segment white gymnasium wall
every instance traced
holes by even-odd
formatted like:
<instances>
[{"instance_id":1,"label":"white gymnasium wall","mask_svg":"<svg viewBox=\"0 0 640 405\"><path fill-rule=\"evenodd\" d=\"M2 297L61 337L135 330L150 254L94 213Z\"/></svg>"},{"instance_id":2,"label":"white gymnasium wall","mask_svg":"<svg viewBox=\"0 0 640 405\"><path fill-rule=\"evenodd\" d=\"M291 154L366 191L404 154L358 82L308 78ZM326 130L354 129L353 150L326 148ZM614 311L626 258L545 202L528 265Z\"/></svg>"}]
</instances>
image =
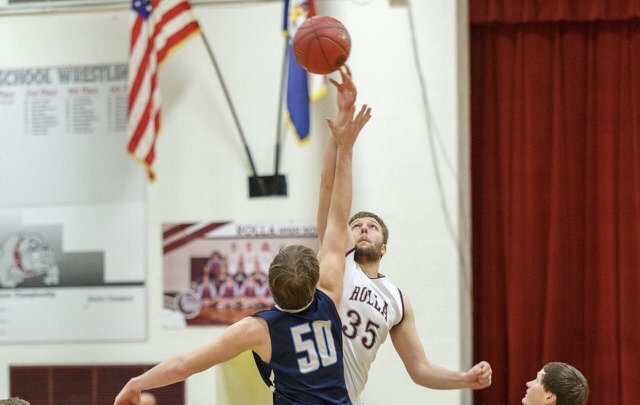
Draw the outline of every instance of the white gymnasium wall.
<instances>
[{"instance_id":1,"label":"white gymnasium wall","mask_svg":"<svg viewBox=\"0 0 640 405\"><path fill-rule=\"evenodd\" d=\"M468 178L467 146L468 118L466 0L413 0L409 6L391 6L389 0L317 0L318 14L330 14L341 20L351 32L353 48L349 63L359 90L359 102L373 106L373 117L360 139L354 161L354 211L364 209L380 213L390 228L389 249L382 268L411 298L421 339L431 360L453 370L470 367L471 338L470 283L468 268L460 262L468 264L467 214ZM148 187L148 342L127 344L13 345L0 346L0 397L9 396L8 366L26 364L93 364L154 363L215 338L221 329L214 327L166 330L160 326L162 303L162 275L161 223L204 220L314 220L322 151L328 135L323 118L333 115L333 91L314 105L311 141L300 147L289 133L283 136L280 170L287 177L289 196L248 199L247 177L251 174L243 146L203 42L196 36L173 54L161 69L160 84L163 100L163 126L158 145L157 181ZM217 58L259 174L272 175L283 43L281 33L282 3L278 1L197 4L195 11ZM0 37L17 40L0 42L0 68L126 62L130 12L122 7L101 10L0 16ZM470 404L470 392L426 390L413 384L389 341L383 347L371 373L366 396L370 405L387 404L400 398L404 404ZM252 377L247 365L215 368L190 378L187 383L187 405L240 404L243 393L230 383L229 370L235 367ZM412 41L413 33L426 91L432 120L425 111ZM411 32L410 15L416 32Z\"/></svg>"}]
</instances>

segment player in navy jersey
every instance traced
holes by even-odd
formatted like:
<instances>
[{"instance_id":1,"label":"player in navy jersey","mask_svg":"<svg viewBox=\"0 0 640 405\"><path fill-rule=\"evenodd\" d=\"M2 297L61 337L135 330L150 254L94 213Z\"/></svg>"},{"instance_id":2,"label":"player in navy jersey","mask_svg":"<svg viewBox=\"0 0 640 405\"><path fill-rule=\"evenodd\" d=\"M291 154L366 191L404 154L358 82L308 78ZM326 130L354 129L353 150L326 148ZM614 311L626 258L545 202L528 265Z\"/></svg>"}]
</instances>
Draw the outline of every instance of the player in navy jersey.
<instances>
[{"instance_id":1,"label":"player in navy jersey","mask_svg":"<svg viewBox=\"0 0 640 405\"><path fill-rule=\"evenodd\" d=\"M316 289L312 301L295 310L286 310L277 304L274 308L258 312L254 315L265 320L268 326L271 340L271 357L279 361L266 362L254 351L254 358L263 379L273 392L273 404L351 404L345 385L342 352L341 322L336 307L332 299L320 289ZM297 246L297 250L308 250L309 259L316 257L309 247ZM299 254L293 250L292 255Z\"/></svg>"},{"instance_id":2,"label":"player in navy jersey","mask_svg":"<svg viewBox=\"0 0 640 405\"><path fill-rule=\"evenodd\" d=\"M388 230L381 218L370 212L361 212L354 215L348 222L351 233L347 250L342 299L339 309L343 324L345 376L350 398L355 405L364 404L361 395L366 383L370 367L380 346L390 334L395 348L413 381L420 385L435 389L485 388L491 384L491 366L486 362L480 362L465 372L449 370L434 364L427 358L416 329L414 313L407 297L380 272L380 260L387 249ZM327 238L329 205L338 191L333 183L335 178L337 149L335 138L329 138L324 157L317 217L318 238L321 243ZM350 70L346 66L340 70L342 83L329 79L337 90L338 116L335 123L339 126L348 121L357 96L357 89L351 78Z\"/></svg>"},{"instance_id":3,"label":"player in navy jersey","mask_svg":"<svg viewBox=\"0 0 640 405\"><path fill-rule=\"evenodd\" d=\"M248 350L252 350L265 380L273 392L273 403L278 405L351 404L345 384L343 367L341 324L337 309L343 291L344 251L349 239L349 232L346 224L351 206L351 161L353 145L359 133L370 117L370 109L364 105L354 118L354 108L341 114L348 116L338 123L327 119L336 145L335 179L332 179L334 192L329 205L323 242L317 255L308 247L294 245L281 249L270 265L268 279L270 289L276 305L270 309L245 318L231 325L213 342L167 360L129 381L115 399L115 405L139 405L141 392L181 381L194 374L231 359Z\"/></svg>"}]
</instances>

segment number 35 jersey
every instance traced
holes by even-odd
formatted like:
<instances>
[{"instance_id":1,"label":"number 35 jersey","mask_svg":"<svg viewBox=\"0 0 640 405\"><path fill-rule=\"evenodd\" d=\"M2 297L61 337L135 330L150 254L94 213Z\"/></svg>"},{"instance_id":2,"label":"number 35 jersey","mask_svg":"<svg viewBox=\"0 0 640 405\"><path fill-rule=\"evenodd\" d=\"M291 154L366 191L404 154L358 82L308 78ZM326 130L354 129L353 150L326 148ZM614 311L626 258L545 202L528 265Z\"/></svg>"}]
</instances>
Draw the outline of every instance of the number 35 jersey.
<instances>
[{"instance_id":1,"label":"number 35 jersey","mask_svg":"<svg viewBox=\"0 0 640 405\"><path fill-rule=\"evenodd\" d=\"M344 287L339 310L343 326L343 344L345 372L345 379L350 398L354 404L358 404L367 380L370 367L376 356L378 348L386 339L391 328L401 322L403 318L403 302L400 290L381 274L376 278L369 278L355 261L355 249L346 254L345 264Z\"/></svg>"},{"instance_id":2,"label":"number 35 jersey","mask_svg":"<svg viewBox=\"0 0 640 405\"><path fill-rule=\"evenodd\" d=\"M316 290L313 300L309 306L299 311L283 311L275 307L271 309L257 312L253 315L261 317L268 323L271 342L271 361L266 365L257 354L253 353L255 361L262 378L273 392L273 405L352 405L345 386L341 327L341 323L335 304L323 291Z\"/></svg>"}]
</instances>

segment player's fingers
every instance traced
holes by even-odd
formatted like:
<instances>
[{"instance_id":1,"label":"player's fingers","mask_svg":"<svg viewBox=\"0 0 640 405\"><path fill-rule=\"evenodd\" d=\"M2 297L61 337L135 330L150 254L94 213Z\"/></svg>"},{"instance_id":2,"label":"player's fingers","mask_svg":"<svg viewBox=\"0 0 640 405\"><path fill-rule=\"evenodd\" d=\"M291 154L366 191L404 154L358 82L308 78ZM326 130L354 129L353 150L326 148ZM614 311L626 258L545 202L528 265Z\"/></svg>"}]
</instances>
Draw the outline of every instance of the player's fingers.
<instances>
[{"instance_id":1,"label":"player's fingers","mask_svg":"<svg viewBox=\"0 0 640 405\"><path fill-rule=\"evenodd\" d=\"M342 78L343 80L349 76L349 72L345 65L342 65L339 70Z\"/></svg>"},{"instance_id":2,"label":"player's fingers","mask_svg":"<svg viewBox=\"0 0 640 405\"><path fill-rule=\"evenodd\" d=\"M365 109L361 110L355 120L355 124L357 127L357 132L361 132L360 131L369 120L371 116L370 113L371 109L367 107L365 111Z\"/></svg>"},{"instance_id":3,"label":"player's fingers","mask_svg":"<svg viewBox=\"0 0 640 405\"><path fill-rule=\"evenodd\" d=\"M328 125L332 132L333 133L336 127L335 128L335 124L333 120L329 118L325 118L326 121Z\"/></svg>"},{"instance_id":4,"label":"player's fingers","mask_svg":"<svg viewBox=\"0 0 640 405\"><path fill-rule=\"evenodd\" d=\"M371 116L369 112L366 112L368 113L364 115L362 119L362 122L361 127L363 126L370 120Z\"/></svg>"},{"instance_id":5,"label":"player's fingers","mask_svg":"<svg viewBox=\"0 0 640 405\"><path fill-rule=\"evenodd\" d=\"M491 375L489 375L487 376L481 380L481 383L484 385L491 385L492 379Z\"/></svg>"},{"instance_id":6,"label":"player's fingers","mask_svg":"<svg viewBox=\"0 0 640 405\"><path fill-rule=\"evenodd\" d=\"M369 107L366 104L362 106L357 116L358 119L363 119L363 118L367 120L370 118L371 108Z\"/></svg>"}]
</instances>

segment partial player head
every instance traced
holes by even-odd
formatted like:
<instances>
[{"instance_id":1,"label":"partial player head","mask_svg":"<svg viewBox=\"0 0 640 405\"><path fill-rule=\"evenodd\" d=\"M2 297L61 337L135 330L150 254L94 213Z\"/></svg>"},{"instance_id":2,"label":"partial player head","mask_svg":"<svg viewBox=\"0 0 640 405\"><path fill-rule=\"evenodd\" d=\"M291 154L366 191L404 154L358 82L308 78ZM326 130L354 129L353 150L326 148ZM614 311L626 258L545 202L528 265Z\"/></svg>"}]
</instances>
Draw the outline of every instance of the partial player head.
<instances>
[{"instance_id":1,"label":"partial player head","mask_svg":"<svg viewBox=\"0 0 640 405\"><path fill-rule=\"evenodd\" d=\"M269 285L274 301L280 308L288 310L295 310L303 308L311 302L319 279L319 263L315 252L307 246L299 245L291 245L281 249L276 255L272 261L269 270Z\"/></svg>"},{"instance_id":2,"label":"partial player head","mask_svg":"<svg viewBox=\"0 0 640 405\"><path fill-rule=\"evenodd\" d=\"M355 260L361 264L367 262L378 262L386 252L386 247L389 234L388 228L382 219L374 213L362 211L353 215L349 220L349 224L355 243Z\"/></svg>"},{"instance_id":3,"label":"partial player head","mask_svg":"<svg viewBox=\"0 0 640 405\"><path fill-rule=\"evenodd\" d=\"M335 18L322 15L317 15L306 20L297 30L292 43L293 52L296 59L303 68L309 72L317 74L327 74L335 71L341 67L346 62L351 50L351 39L349 33L343 24Z\"/></svg>"},{"instance_id":4,"label":"partial player head","mask_svg":"<svg viewBox=\"0 0 640 405\"><path fill-rule=\"evenodd\" d=\"M543 367L544 373L542 379L542 383L546 390L556 395L558 404L575 405L582 405L587 402L589 391L589 386L587 381L583 374L574 367L568 364L560 362L550 362Z\"/></svg>"},{"instance_id":5,"label":"partial player head","mask_svg":"<svg viewBox=\"0 0 640 405\"><path fill-rule=\"evenodd\" d=\"M527 389L526 393L522 401L523 405L585 405L588 398L589 388L587 380L581 372L574 367L568 364L560 362L549 362L537 374L535 379L526 383Z\"/></svg>"},{"instance_id":6,"label":"partial player head","mask_svg":"<svg viewBox=\"0 0 640 405\"><path fill-rule=\"evenodd\" d=\"M360 211L355 214L350 218L348 222L350 226L355 220L362 218L371 218L375 220L380 225L383 236L383 243L387 244L389 236L389 231L387 227L382 218L375 214L371 212L364 211Z\"/></svg>"}]
</instances>

